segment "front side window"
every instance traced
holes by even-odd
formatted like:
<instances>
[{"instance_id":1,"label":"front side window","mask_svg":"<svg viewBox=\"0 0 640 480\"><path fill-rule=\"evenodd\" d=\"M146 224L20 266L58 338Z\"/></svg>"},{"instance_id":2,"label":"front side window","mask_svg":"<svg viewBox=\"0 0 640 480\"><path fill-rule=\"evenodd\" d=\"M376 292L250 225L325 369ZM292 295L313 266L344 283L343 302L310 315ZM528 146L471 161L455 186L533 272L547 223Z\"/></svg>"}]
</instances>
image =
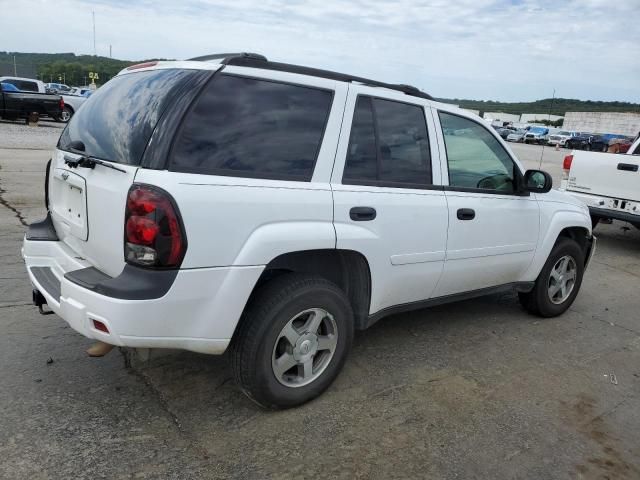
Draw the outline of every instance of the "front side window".
<instances>
[{"instance_id":1,"label":"front side window","mask_svg":"<svg viewBox=\"0 0 640 480\"><path fill-rule=\"evenodd\" d=\"M517 167L509 155L499 142L487 129L473 121L463 117L443 112L439 112L440 121L444 136L449 174L449 185L453 187L494 191L502 193L514 193L516 189L516 183Z\"/></svg>"},{"instance_id":2,"label":"front side window","mask_svg":"<svg viewBox=\"0 0 640 480\"><path fill-rule=\"evenodd\" d=\"M365 96L359 96L356 104L342 183L411 188L423 187L432 184L431 162L427 129L423 108L419 106Z\"/></svg>"},{"instance_id":3,"label":"front side window","mask_svg":"<svg viewBox=\"0 0 640 480\"><path fill-rule=\"evenodd\" d=\"M186 172L289 180L310 181L322 141L334 94L328 90L219 73L211 80L188 114L174 144L171 162L171 170Z\"/></svg>"}]
</instances>

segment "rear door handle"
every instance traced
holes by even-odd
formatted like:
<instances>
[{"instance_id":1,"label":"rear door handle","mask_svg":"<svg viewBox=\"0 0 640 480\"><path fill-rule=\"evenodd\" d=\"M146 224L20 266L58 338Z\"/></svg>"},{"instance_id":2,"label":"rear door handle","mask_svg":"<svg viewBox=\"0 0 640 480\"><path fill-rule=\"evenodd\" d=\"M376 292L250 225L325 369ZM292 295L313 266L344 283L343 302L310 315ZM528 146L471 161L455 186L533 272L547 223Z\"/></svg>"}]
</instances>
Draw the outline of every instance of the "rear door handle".
<instances>
[{"instance_id":1,"label":"rear door handle","mask_svg":"<svg viewBox=\"0 0 640 480\"><path fill-rule=\"evenodd\" d=\"M371 207L352 207L350 210L350 218L354 221L370 221L375 219L377 214L376 210Z\"/></svg>"},{"instance_id":2,"label":"rear door handle","mask_svg":"<svg viewBox=\"0 0 640 480\"><path fill-rule=\"evenodd\" d=\"M617 165L617 169L620 170L634 172L638 172L639 165L635 164L620 163Z\"/></svg>"},{"instance_id":3,"label":"rear door handle","mask_svg":"<svg viewBox=\"0 0 640 480\"><path fill-rule=\"evenodd\" d=\"M473 209L467 208L462 208L457 210L457 218L460 220L471 220L475 218L475 212Z\"/></svg>"}]
</instances>

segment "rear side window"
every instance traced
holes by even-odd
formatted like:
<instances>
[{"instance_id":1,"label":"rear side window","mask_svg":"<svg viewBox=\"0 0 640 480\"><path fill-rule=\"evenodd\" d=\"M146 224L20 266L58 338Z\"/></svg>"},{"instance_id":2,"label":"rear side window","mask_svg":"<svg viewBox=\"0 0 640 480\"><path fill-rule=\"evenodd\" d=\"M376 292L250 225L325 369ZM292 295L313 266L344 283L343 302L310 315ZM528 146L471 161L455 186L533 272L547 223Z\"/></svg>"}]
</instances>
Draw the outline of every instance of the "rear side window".
<instances>
[{"instance_id":1,"label":"rear side window","mask_svg":"<svg viewBox=\"0 0 640 480\"><path fill-rule=\"evenodd\" d=\"M139 165L150 137L160 117L177 92L188 85L193 76L198 74L197 70L160 69L126 74L115 77L93 93L72 118L60 137L58 148L68 150L72 142L80 142L84 144L86 154L102 159L125 164Z\"/></svg>"},{"instance_id":2,"label":"rear side window","mask_svg":"<svg viewBox=\"0 0 640 480\"><path fill-rule=\"evenodd\" d=\"M365 96L359 96L356 103L343 179L344 184L358 184L408 188L420 188L432 184L431 162L427 129L423 108L419 106Z\"/></svg>"},{"instance_id":3,"label":"rear side window","mask_svg":"<svg viewBox=\"0 0 640 480\"><path fill-rule=\"evenodd\" d=\"M331 107L333 95L331 91L271 81L224 74L218 74L211 80L187 116L173 147L171 169L177 171L260 178L307 181L311 179Z\"/></svg>"},{"instance_id":4,"label":"rear side window","mask_svg":"<svg viewBox=\"0 0 640 480\"><path fill-rule=\"evenodd\" d=\"M7 79L3 81L14 85L18 90L26 92L38 92L38 83L24 80L14 79Z\"/></svg>"}]
</instances>

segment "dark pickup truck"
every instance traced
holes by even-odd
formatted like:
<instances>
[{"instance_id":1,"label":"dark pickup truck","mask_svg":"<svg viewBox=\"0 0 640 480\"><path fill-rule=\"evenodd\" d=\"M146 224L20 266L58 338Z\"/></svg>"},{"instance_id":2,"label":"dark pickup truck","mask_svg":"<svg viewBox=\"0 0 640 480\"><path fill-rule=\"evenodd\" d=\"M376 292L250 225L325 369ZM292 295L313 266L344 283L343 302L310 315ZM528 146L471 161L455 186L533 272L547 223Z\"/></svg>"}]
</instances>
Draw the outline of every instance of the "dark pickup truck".
<instances>
[{"instance_id":1,"label":"dark pickup truck","mask_svg":"<svg viewBox=\"0 0 640 480\"><path fill-rule=\"evenodd\" d=\"M36 120L33 117L48 116L58 120L64 108L64 102L61 96L57 95L28 92L19 91L14 85L4 82L0 82L0 118L8 120L25 119L27 122Z\"/></svg>"}]
</instances>

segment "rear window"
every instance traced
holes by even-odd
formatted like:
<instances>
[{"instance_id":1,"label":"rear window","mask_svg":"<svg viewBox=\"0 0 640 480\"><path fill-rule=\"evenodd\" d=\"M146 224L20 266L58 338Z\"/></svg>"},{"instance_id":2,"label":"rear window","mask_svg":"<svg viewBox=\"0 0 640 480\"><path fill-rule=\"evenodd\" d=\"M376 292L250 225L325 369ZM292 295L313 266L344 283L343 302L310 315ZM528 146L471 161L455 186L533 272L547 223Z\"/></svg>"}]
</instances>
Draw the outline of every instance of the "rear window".
<instances>
[{"instance_id":1,"label":"rear window","mask_svg":"<svg viewBox=\"0 0 640 480\"><path fill-rule=\"evenodd\" d=\"M332 91L272 81L225 74L218 74L211 80L187 116L172 149L171 169L175 171L286 180L310 181L321 144L333 97Z\"/></svg>"},{"instance_id":2,"label":"rear window","mask_svg":"<svg viewBox=\"0 0 640 480\"><path fill-rule=\"evenodd\" d=\"M72 142L82 142L85 147L85 153L98 158L124 164L139 165L146 146L159 119L176 92L186 85L197 71L176 69L162 69L127 74L115 77L95 92L91 96L74 115L60 137L58 148L68 150Z\"/></svg>"}]
</instances>

